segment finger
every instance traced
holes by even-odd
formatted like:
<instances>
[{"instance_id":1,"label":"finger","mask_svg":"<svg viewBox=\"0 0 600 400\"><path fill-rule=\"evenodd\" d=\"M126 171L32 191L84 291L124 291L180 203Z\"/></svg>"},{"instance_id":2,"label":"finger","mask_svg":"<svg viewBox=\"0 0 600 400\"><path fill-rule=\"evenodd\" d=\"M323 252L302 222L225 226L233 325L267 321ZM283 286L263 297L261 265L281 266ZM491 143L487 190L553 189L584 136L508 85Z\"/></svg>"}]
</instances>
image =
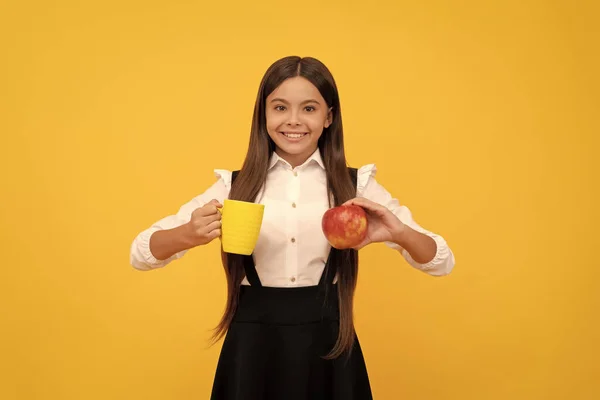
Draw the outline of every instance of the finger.
<instances>
[{"instance_id":1,"label":"finger","mask_svg":"<svg viewBox=\"0 0 600 400\"><path fill-rule=\"evenodd\" d=\"M369 243L364 242L358 245L353 248L355 250L359 250L366 246Z\"/></svg>"},{"instance_id":2,"label":"finger","mask_svg":"<svg viewBox=\"0 0 600 400\"><path fill-rule=\"evenodd\" d=\"M200 236L204 237L208 237L213 230L218 229L221 227L221 221L215 221L208 223L205 218L202 221L198 223L196 230L197 234Z\"/></svg>"},{"instance_id":3,"label":"finger","mask_svg":"<svg viewBox=\"0 0 600 400\"><path fill-rule=\"evenodd\" d=\"M349 200L348 200L342 204L343 206L348 205L354 204L354 201L358 198L353 198Z\"/></svg>"},{"instance_id":4,"label":"finger","mask_svg":"<svg viewBox=\"0 0 600 400\"><path fill-rule=\"evenodd\" d=\"M361 197L357 197L346 202L344 205L356 205L361 207L367 210L376 211L380 210L382 206L367 199Z\"/></svg>"},{"instance_id":5,"label":"finger","mask_svg":"<svg viewBox=\"0 0 600 400\"><path fill-rule=\"evenodd\" d=\"M354 204L355 205L361 205L370 202L369 200L363 197L355 197L345 202L343 205L350 205Z\"/></svg>"},{"instance_id":6,"label":"finger","mask_svg":"<svg viewBox=\"0 0 600 400\"><path fill-rule=\"evenodd\" d=\"M210 239L208 240L213 240L216 238L221 236L221 229L216 229L212 231L206 236Z\"/></svg>"},{"instance_id":7,"label":"finger","mask_svg":"<svg viewBox=\"0 0 600 400\"><path fill-rule=\"evenodd\" d=\"M207 228L203 229L200 235L204 238L204 242L206 243L210 242L216 238L221 236L221 229L217 227L217 228L213 229L209 231Z\"/></svg>"},{"instance_id":8,"label":"finger","mask_svg":"<svg viewBox=\"0 0 600 400\"><path fill-rule=\"evenodd\" d=\"M217 200L216 199L212 199L209 203L210 204L212 204L219 208L223 207L221 203Z\"/></svg>"},{"instance_id":9,"label":"finger","mask_svg":"<svg viewBox=\"0 0 600 400\"><path fill-rule=\"evenodd\" d=\"M201 207L200 207L193 211L192 215L202 215L200 216L210 215L216 212L216 208L219 207L223 207L216 199L212 199L212 200L206 203Z\"/></svg>"},{"instance_id":10,"label":"finger","mask_svg":"<svg viewBox=\"0 0 600 400\"><path fill-rule=\"evenodd\" d=\"M218 213L217 208L214 204L208 203L202 207L199 211L199 215L203 216L207 216L212 215Z\"/></svg>"},{"instance_id":11,"label":"finger","mask_svg":"<svg viewBox=\"0 0 600 400\"><path fill-rule=\"evenodd\" d=\"M222 225L221 221L219 220L218 220L211 222L207 227L207 232L209 232L209 233L217 229L220 229Z\"/></svg>"},{"instance_id":12,"label":"finger","mask_svg":"<svg viewBox=\"0 0 600 400\"><path fill-rule=\"evenodd\" d=\"M204 225L208 225L215 221L220 221L222 218L221 214L218 212L217 212L214 214L202 217L201 222Z\"/></svg>"}]
</instances>

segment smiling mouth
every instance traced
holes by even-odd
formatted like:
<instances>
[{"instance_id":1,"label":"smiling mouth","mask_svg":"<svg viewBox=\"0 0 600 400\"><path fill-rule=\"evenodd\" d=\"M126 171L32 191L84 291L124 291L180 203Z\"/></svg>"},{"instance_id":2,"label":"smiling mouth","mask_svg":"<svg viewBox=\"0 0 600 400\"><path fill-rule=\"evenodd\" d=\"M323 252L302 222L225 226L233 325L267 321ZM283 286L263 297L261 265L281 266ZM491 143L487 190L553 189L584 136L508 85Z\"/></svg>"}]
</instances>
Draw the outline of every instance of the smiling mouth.
<instances>
[{"instance_id":1,"label":"smiling mouth","mask_svg":"<svg viewBox=\"0 0 600 400\"><path fill-rule=\"evenodd\" d=\"M282 134L286 137L290 139L299 139L303 137L309 133L303 132L279 132Z\"/></svg>"}]
</instances>

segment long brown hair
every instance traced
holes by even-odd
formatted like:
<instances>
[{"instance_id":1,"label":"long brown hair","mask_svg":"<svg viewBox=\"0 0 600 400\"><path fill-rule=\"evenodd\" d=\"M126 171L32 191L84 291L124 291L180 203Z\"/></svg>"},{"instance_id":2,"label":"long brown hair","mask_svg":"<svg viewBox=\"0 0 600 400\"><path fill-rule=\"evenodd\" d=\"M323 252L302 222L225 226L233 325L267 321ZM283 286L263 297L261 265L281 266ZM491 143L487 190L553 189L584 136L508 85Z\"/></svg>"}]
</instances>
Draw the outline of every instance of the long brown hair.
<instances>
[{"instance_id":1,"label":"long brown hair","mask_svg":"<svg viewBox=\"0 0 600 400\"><path fill-rule=\"evenodd\" d=\"M231 188L229 198L239 200L254 202L266 180L269 161L276 146L267 133L265 109L266 98L286 79L299 76L308 80L317 88L332 111L332 124L324 130L318 143L326 171L328 193L333 202L330 206L337 206L354 197L356 193L355 187L348 170L345 156L340 102L337 87L332 75L326 66L316 58L291 56L278 60L269 67L260 84L254 109L249 145L245 160ZM358 271L358 253L354 250L331 250L339 252L344 266L337 271L340 326L337 341L326 358L335 358L347 351L350 352L354 341L353 301ZM241 283L244 277L244 256L221 252L227 280L227 300L224 314L213 335L215 341L224 336L230 325L236 311Z\"/></svg>"}]
</instances>

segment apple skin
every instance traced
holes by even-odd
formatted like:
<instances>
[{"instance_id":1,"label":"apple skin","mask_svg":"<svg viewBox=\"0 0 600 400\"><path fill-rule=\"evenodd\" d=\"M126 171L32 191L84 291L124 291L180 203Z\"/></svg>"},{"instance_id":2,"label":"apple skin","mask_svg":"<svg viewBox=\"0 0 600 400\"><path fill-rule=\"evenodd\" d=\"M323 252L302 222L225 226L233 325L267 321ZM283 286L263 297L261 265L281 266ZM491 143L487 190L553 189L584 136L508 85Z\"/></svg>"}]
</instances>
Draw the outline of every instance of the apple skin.
<instances>
[{"instance_id":1,"label":"apple skin","mask_svg":"<svg viewBox=\"0 0 600 400\"><path fill-rule=\"evenodd\" d=\"M364 240L367 234L368 223L366 213L362 207L353 204L334 207L325 212L322 219L322 229L326 238L332 246L337 249L347 249L356 247Z\"/></svg>"}]
</instances>

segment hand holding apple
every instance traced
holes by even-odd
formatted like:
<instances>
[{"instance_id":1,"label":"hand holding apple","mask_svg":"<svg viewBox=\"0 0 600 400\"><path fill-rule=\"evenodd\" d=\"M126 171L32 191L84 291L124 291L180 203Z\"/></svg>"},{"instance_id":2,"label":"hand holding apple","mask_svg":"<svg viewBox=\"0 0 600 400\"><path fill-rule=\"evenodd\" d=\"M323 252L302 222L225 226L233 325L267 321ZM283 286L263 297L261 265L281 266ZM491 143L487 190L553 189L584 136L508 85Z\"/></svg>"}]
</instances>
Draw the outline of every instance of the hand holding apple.
<instances>
[{"instance_id":1,"label":"hand holding apple","mask_svg":"<svg viewBox=\"0 0 600 400\"><path fill-rule=\"evenodd\" d=\"M359 249L370 243L377 242L395 241L404 231L405 225L390 211L384 206L363 198L354 198L340 206L328 210L323 217L323 230L326 237L333 247L340 249L345 248Z\"/></svg>"}]
</instances>

